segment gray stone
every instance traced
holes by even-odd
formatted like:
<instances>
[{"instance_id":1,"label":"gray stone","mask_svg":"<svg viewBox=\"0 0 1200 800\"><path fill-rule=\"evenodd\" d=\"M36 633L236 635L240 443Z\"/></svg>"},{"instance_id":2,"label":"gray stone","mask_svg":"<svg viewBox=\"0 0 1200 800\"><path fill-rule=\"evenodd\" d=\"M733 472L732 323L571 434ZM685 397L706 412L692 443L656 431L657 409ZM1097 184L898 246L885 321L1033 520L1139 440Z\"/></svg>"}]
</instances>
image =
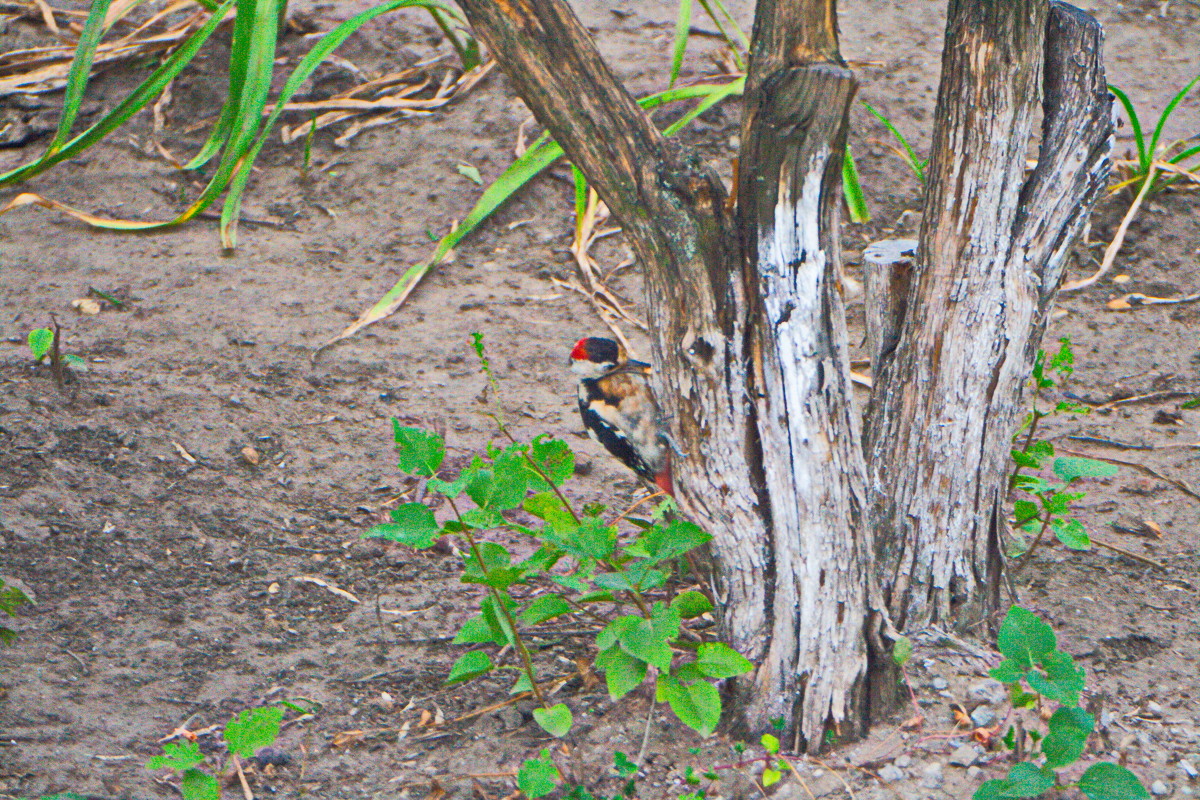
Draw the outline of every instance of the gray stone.
<instances>
[{"instance_id":1,"label":"gray stone","mask_svg":"<svg viewBox=\"0 0 1200 800\"><path fill-rule=\"evenodd\" d=\"M904 780L907 776L905 772L894 764L886 764L880 769L878 775L884 781L890 783Z\"/></svg>"},{"instance_id":2,"label":"gray stone","mask_svg":"<svg viewBox=\"0 0 1200 800\"><path fill-rule=\"evenodd\" d=\"M949 683L945 677L937 676L932 679L931 684L932 688L939 691L948 689Z\"/></svg>"},{"instance_id":3,"label":"gray stone","mask_svg":"<svg viewBox=\"0 0 1200 800\"><path fill-rule=\"evenodd\" d=\"M922 768L920 782L921 786L931 789L935 789L940 787L944 780L943 769L943 765L938 762L933 762Z\"/></svg>"},{"instance_id":4,"label":"gray stone","mask_svg":"<svg viewBox=\"0 0 1200 800\"><path fill-rule=\"evenodd\" d=\"M985 705L981 705L972 711L970 715L973 724L977 727L990 727L996 720L996 713L991 709Z\"/></svg>"},{"instance_id":5,"label":"gray stone","mask_svg":"<svg viewBox=\"0 0 1200 800\"><path fill-rule=\"evenodd\" d=\"M912 765L912 759L910 755L905 753L897 757L893 762L897 767L905 769Z\"/></svg>"},{"instance_id":6,"label":"gray stone","mask_svg":"<svg viewBox=\"0 0 1200 800\"><path fill-rule=\"evenodd\" d=\"M1194 779L1200 776L1196 768L1191 762L1186 759L1181 759L1178 763L1179 769L1190 779Z\"/></svg>"},{"instance_id":7,"label":"gray stone","mask_svg":"<svg viewBox=\"0 0 1200 800\"><path fill-rule=\"evenodd\" d=\"M949 764L962 767L968 767L974 764L978 759L981 754L975 745L969 744L964 744L953 751L949 758Z\"/></svg>"},{"instance_id":8,"label":"gray stone","mask_svg":"<svg viewBox=\"0 0 1200 800\"><path fill-rule=\"evenodd\" d=\"M972 782L978 781L984 772L981 767L973 765L967 769L966 774L967 779Z\"/></svg>"},{"instance_id":9,"label":"gray stone","mask_svg":"<svg viewBox=\"0 0 1200 800\"><path fill-rule=\"evenodd\" d=\"M993 679L989 679L972 684L968 689L968 698L990 704L1000 704L1007 698L1007 691L1004 685Z\"/></svg>"},{"instance_id":10,"label":"gray stone","mask_svg":"<svg viewBox=\"0 0 1200 800\"><path fill-rule=\"evenodd\" d=\"M1150 792L1156 796L1168 796L1171 792L1171 788L1168 784L1161 780L1155 780L1150 787Z\"/></svg>"}]
</instances>

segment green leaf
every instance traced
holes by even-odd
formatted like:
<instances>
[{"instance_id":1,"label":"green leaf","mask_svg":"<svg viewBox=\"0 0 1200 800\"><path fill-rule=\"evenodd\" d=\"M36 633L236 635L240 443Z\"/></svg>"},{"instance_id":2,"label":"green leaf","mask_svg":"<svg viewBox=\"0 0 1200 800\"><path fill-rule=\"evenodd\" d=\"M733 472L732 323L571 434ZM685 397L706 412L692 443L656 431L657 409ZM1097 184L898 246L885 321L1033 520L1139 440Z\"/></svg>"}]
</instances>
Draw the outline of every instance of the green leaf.
<instances>
[{"instance_id":1,"label":"green leaf","mask_svg":"<svg viewBox=\"0 0 1200 800\"><path fill-rule=\"evenodd\" d=\"M695 664L706 677L719 679L732 677L750 672L754 667L752 663L727 644L721 643L705 643L698 646Z\"/></svg>"},{"instance_id":2,"label":"green leaf","mask_svg":"<svg viewBox=\"0 0 1200 800\"><path fill-rule=\"evenodd\" d=\"M665 642L671 642L678 638L681 621L680 615L678 611L658 601L653 604L651 611L651 624L656 636Z\"/></svg>"},{"instance_id":3,"label":"green leaf","mask_svg":"<svg viewBox=\"0 0 1200 800\"><path fill-rule=\"evenodd\" d=\"M1053 518L1050 526L1058 540L1068 548L1082 551L1091 549L1091 540L1082 522L1074 518Z\"/></svg>"},{"instance_id":4,"label":"green leaf","mask_svg":"<svg viewBox=\"0 0 1200 800\"><path fill-rule=\"evenodd\" d=\"M563 738L570 730L573 724L573 715L566 703L559 703L548 708L538 708L533 711L533 716L536 722L548 733L557 738Z\"/></svg>"},{"instance_id":5,"label":"green leaf","mask_svg":"<svg viewBox=\"0 0 1200 800\"><path fill-rule=\"evenodd\" d=\"M1004 779L993 779L987 781L978 788L972 796L972 800L1002 800L1006 796L1002 793L1007 786L1007 781Z\"/></svg>"},{"instance_id":6,"label":"green leaf","mask_svg":"<svg viewBox=\"0 0 1200 800\"><path fill-rule=\"evenodd\" d=\"M1020 680L1024 677L1026 670L1016 661L1012 659L1005 659L1000 665L990 670L988 674L996 680L1006 684L1011 684Z\"/></svg>"},{"instance_id":7,"label":"green leaf","mask_svg":"<svg viewBox=\"0 0 1200 800\"><path fill-rule=\"evenodd\" d=\"M680 721L705 737L710 736L715 730L719 722L721 711L721 703L719 693L713 685L705 681L685 684L671 676L660 673L657 686L657 698L668 703Z\"/></svg>"},{"instance_id":8,"label":"green leaf","mask_svg":"<svg viewBox=\"0 0 1200 800\"><path fill-rule=\"evenodd\" d=\"M635 615L624 615L613 620L597 635L597 646L601 651L606 650L618 642L621 636L628 630L641 622L642 618Z\"/></svg>"},{"instance_id":9,"label":"green leaf","mask_svg":"<svg viewBox=\"0 0 1200 800\"><path fill-rule=\"evenodd\" d=\"M196 742L188 741L178 741L163 744L163 754L152 758L146 763L146 768L150 770L164 769L164 768L183 771L200 764L204 761L204 756Z\"/></svg>"},{"instance_id":10,"label":"green leaf","mask_svg":"<svg viewBox=\"0 0 1200 800\"><path fill-rule=\"evenodd\" d=\"M494 509L488 508L475 508L462 512L461 519L464 525L477 530L485 530L504 526L506 522L502 514Z\"/></svg>"},{"instance_id":11,"label":"green leaf","mask_svg":"<svg viewBox=\"0 0 1200 800\"><path fill-rule=\"evenodd\" d=\"M1093 730L1094 721L1091 715L1078 707L1062 707L1055 711L1048 722L1048 733L1042 744L1042 750L1046 757L1046 766L1052 769L1061 768L1077 761L1083 753L1087 739Z\"/></svg>"},{"instance_id":12,"label":"green leaf","mask_svg":"<svg viewBox=\"0 0 1200 800\"><path fill-rule=\"evenodd\" d=\"M998 648L1005 657L1014 661L1023 669L1030 669L1034 663L1045 655L1055 650L1057 642L1053 629L1030 611L1015 605L1010 608L998 635Z\"/></svg>"},{"instance_id":13,"label":"green leaf","mask_svg":"<svg viewBox=\"0 0 1200 800\"><path fill-rule=\"evenodd\" d=\"M464 553L464 571L460 579L463 583L478 583L501 589L507 588L521 579L521 568L510 565L511 558L506 548L497 543L484 541L477 544L473 550ZM476 557L477 552L482 565Z\"/></svg>"},{"instance_id":14,"label":"green leaf","mask_svg":"<svg viewBox=\"0 0 1200 800\"><path fill-rule=\"evenodd\" d=\"M772 785L778 782L782 777L782 773L779 771L771 767L767 767L763 769L762 778L762 784L764 788Z\"/></svg>"},{"instance_id":15,"label":"green leaf","mask_svg":"<svg viewBox=\"0 0 1200 800\"><path fill-rule=\"evenodd\" d=\"M16 610L22 605L30 602L29 598L19 589L14 586L7 586L4 581L0 578L0 611L9 616L15 616Z\"/></svg>"},{"instance_id":16,"label":"green leaf","mask_svg":"<svg viewBox=\"0 0 1200 800\"><path fill-rule=\"evenodd\" d=\"M1089 767L1080 778L1078 786L1089 800L1147 800L1150 796L1135 774L1123 767L1107 762L1100 762Z\"/></svg>"},{"instance_id":17,"label":"green leaf","mask_svg":"<svg viewBox=\"0 0 1200 800\"><path fill-rule=\"evenodd\" d=\"M1068 512L1072 503L1087 495L1082 492L1073 492L1059 491L1050 496L1043 499L1046 508L1051 514L1060 515Z\"/></svg>"},{"instance_id":18,"label":"green leaf","mask_svg":"<svg viewBox=\"0 0 1200 800\"><path fill-rule=\"evenodd\" d=\"M646 662L629 655L618 646L613 646L599 653L594 660L595 666L604 671L610 698L614 700L619 699L642 684L646 676L648 669Z\"/></svg>"},{"instance_id":19,"label":"green leaf","mask_svg":"<svg viewBox=\"0 0 1200 800\"><path fill-rule=\"evenodd\" d=\"M691 619L713 610L713 605L706 595L698 591L691 590L679 593L671 602L671 606L677 610L683 619Z\"/></svg>"},{"instance_id":20,"label":"green leaf","mask_svg":"<svg viewBox=\"0 0 1200 800\"><path fill-rule=\"evenodd\" d=\"M1004 780L1006 784L1000 797L1011 798L1028 798L1035 797L1052 788L1055 784L1055 775L1053 771L1048 769L1041 769L1029 762L1021 762L1012 766L1008 774Z\"/></svg>"},{"instance_id":21,"label":"green leaf","mask_svg":"<svg viewBox=\"0 0 1200 800\"><path fill-rule=\"evenodd\" d=\"M547 437L544 433L532 439L529 456L539 466L554 486L561 486L574 472L574 455L567 443L561 440Z\"/></svg>"},{"instance_id":22,"label":"green leaf","mask_svg":"<svg viewBox=\"0 0 1200 800\"><path fill-rule=\"evenodd\" d=\"M669 670L672 657L672 652L666 641L655 629L650 620L639 619L636 625L629 626L619 637L621 648L630 655L645 661L663 672Z\"/></svg>"},{"instance_id":23,"label":"green leaf","mask_svg":"<svg viewBox=\"0 0 1200 800\"><path fill-rule=\"evenodd\" d=\"M439 436L414 427L402 426L397 420L393 419L394 438L399 457L398 467L405 472L430 477L435 476L443 461L445 453L444 440Z\"/></svg>"},{"instance_id":24,"label":"green leaf","mask_svg":"<svg viewBox=\"0 0 1200 800\"><path fill-rule=\"evenodd\" d=\"M678 78L689 37L692 15L692 0L680 0L676 22L669 82L669 87L673 87Z\"/></svg>"},{"instance_id":25,"label":"green leaf","mask_svg":"<svg viewBox=\"0 0 1200 800\"><path fill-rule=\"evenodd\" d=\"M519 507L526 496L527 482L525 471L513 468L507 462L501 472L501 463L498 459L494 464L495 469L481 469L470 478L465 490L469 497L481 508L491 508L497 510L505 510Z\"/></svg>"},{"instance_id":26,"label":"green leaf","mask_svg":"<svg viewBox=\"0 0 1200 800\"><path fill-rule=\"evenodd\" d=\"M492 631L495 643L502 646L506 644L516 647L517 638L516 633L508 622L508 618L497 608L495 596L487 596L480 602L481 616ZM501 593L501 600L510 612L515 608L515 601L505 593Z\"/></svg>"},{"instance_id":27,"label":"green leaf","mask_svg":"<svg viewBox=\"0 0 1200 800\"><path fill-rule=\"evenodd\" d=\"M494 668L489 655L483 651L475 650L466 653L457 659L453 665L445 685L450 685L466 681L486 673Z\"/></svg>"},{"instance_id":28,"label":"green leaf","mask_svg":"<svg viewBox=\"0 0 1200 800\"><path fill-rule=\"evenodd\" d=\"M1032 689L1049 699L1067 705L1078 704L1079 696L1085 685L1085 670L1075 665L1074 660L1069 654L1059 651L1055 651L1044 656L1039 662L1045 670L1045 674L1038 670L1032 670L1026 675L1026 679Z\"/></svg>"},{"instance_id":29,"label":"green leaf","mask_svg":"<svg viewBox=\"0 0 1200 800\"><path fill-rule=\"evenodd\" d=\"M87 362L81 357L74 354L67 354L62 356L63 362L69 367L77 371L83 372L88 371Z\"/></svg>"},{"instance_id":30,"label":"green leaf","mask_svg":"<svg viewBox=\"0 0 1200 800\"><path fill-rule=\"evenodd\" d=\"M1088 458L1071 456L1073 457L1059 457L1054 461L1053 470L1056 476L1068 483L1079 478L1090 477L1110 477L1118 473L1118 466L1109 463Z\"/></svg>"},{"instance_id":31,"label":"green leaf","mask_svg":"<svg viewBox=\"0 0 1200 800\"><path fill-rule=\"evenodd\" d=\"M507 642L503 632L489 624L482 614L471 618L465 622L452 641L452 644L466 644L493 643L502 646Z\"/></svg>"},{"instance_id":32,"label":"green leaf","mask_svg":"<svg viewBox=\"0 0 1200 800\"><path fill-rule=\"evenodd\" d=\"M562 549L576 557L602 559L607 558L613 554L615 548L617 531L615 526L607 525L602 519L590 516L584 518L571 534L564 537L560 545Z\"/></svg>"},{"instance_id":33,"label":"green leaf","mask_svg":"<svg viewBox=\"0 0 1200 800\"><path fill-rule=\"evenodd\" d=\"M1014 503L1014 517L1017 525L1021 525L1032 520L1037 519L1040 515L1040 508L1036 503L1026 500L1019 500Z\"/></svg>"},{"instance_id":34,"label":"green leaf","mask_svg":"<svg viewBox=\"0 0 1200 800\"><path fill-rule=\"evenodd\" d=\"M184 800L220 800L220 786L216 777L196 769L187 769L181 777L181 793Z\"/></svg>"},{"instance_id":35,"label":"green leaf","mask_svg":"<svg viewBox=\"0 0 1200 800\"><path fill-rule=\"evenodd\" d=\"M695 524L687 521L677 519L664 526L651 528L640 539L651 559L658 561L677 558L694 549L711 541L712 537Z\"/></svg>"},{"instance_id":36,"label":"green leaf","mask_svg":"<svg viewBox=\"0 0 1200 800\"><path fill-rule=\"evenodd\" d=\"M478 168L472 165L459 163L461 164L456 164L456 171L463 176L477 185L483 185L483 180Z\"/></svg>"},{"instance_id":37,"label":"green leaf","mask_svg":"<svg viewBox=\"0 0 1200 800\"><path fill-rule=\"evenodd\" d=\"M518 772L517 781L519 789L528 797L535 800L554 791L562 777L550 757L548 750L542 749L538 759L529 759L523 762Z\"/></svg>"},{"instance_id":38,"label":"green leaf","mask_svg":"<svg viewBox=\"0 0 1200 800\"><path fill-rule=\"evenodd\" d=\"M34 359L38 361L45 357L53 345L54 335L53 331L49 328L41 328L30 331L27 338L29 348Z\"/></svg>"},{"instance_id":39,"label":"green leaf","mask_svg":"<svg viewBox=\"0 0 1200 800\"><path fill-rule=\"evenodd\" d=\"M908 637L900 636L895 641L892 652L892 658L895 664L902 667L909 661L913 653L913 648L911 640Z\"/></svg>"},{"instance_id":40,"label":"green leaf","mask_svg":"<svg viewBox=\"0 0 1200 800\"><path fill-rule=\"evenodd\" d=\"M638 766L632 761L628 757L624 752L619 751L615 751L613 759L614 769L618 775L628 778L634 776L638 771Z\"/></svg>"},{"instance_id":41,"label":"green leaf","mask_svg":"<svg viewBox=\"0 0 1200 800\"><path fill-rule=\"evenodd\" d=\"M509 690L509 695L514 695L526 692L532 692L532 683L527 673L521 672L517 680Z\"/></svg>"},{"instance_id":42,"label":"green leaf","mask_svg":"<svg viewBox=\"0 0 1200 800\"><path fill-rule=\"evenodd\" d=\"M428 491L440 493L452 499L457 497L461 494L465 487L470 475L465 472L453 481L443 481L437 478L429 478L426 485Z\"/></svg>"},{"instance_id":43,"label":"green leaf","mask_svg":"<svg viewBox=\"0 0 1200 800\"><path fill-rule=\"evenodd\" d=\"M416 549L426 549L432 546L440 536L441 530L431 509L421 503L406 503L392 510L391 514L392 522L375 525L364 534L364 538L381 538L402 543Z\"/></svg>"},{"instance_id":44,"label":"green leaf","mask_svg":"<svg viewBox=\"0 0 1200 800\"><path fill-rule=\"evenodd\" d=\"M260 749L274 743L278 736L284 715L284 709L279 706L266 706L245 710L227 724L224 731L224 736L230 751L244 758L250 758Z\"/></svg>"},{"instance_id":45,"label":"green leaf","mask_svg":"<svg viewBox=\"0 0 1200 800\"><path fill-rule=\"evenodd\" d=\"M859 175L850 144L846 143L842 166L843 188L843 195L849 211L851 221L858 224L870 223L871 216L867 206Z\"/></svg>"},{"instance_id":46,"label":"green leaf","mask_svg":"<svg viewBox=\"0 0 1200 800\"><path fill-rule=\"evenodd\" d=\"M532 626L563 614L571 613L572 609L571 605L559 595L555 594L539 596L533 601L517 616L523 624Z\"/></svg>"},{"instance_id":47,"label":"green leaf","mask_svg":"<svg viewBox=\"0 0 1200 800\"><path fill-rule=\"evenodd\" d=\"M766 752L773 755L778 753L780 748L780 741L776 736L769 734L763 734L760 740L761 743Z\"/></svg>"}]
</instances>

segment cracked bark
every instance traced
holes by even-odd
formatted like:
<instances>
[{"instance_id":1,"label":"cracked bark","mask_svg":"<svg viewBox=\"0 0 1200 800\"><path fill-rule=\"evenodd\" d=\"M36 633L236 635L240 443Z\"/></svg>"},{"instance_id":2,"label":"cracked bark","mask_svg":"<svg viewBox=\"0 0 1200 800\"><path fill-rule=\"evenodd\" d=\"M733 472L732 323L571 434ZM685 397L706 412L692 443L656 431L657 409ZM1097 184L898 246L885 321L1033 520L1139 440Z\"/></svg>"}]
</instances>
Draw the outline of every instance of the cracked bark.
<instances>
[{"instance_id":1,"label":"cracked bark","mask_svg":"<svg viewBox=\"0 0 1200 800\"><path fill-rule=\"evenodd\" d=\"M875 365L876 378L866 430L870 502L882 584L895 625L911 629L938 622L968 626L988 616L999 603L1004 483L1011 437L1022 408L1023 392L1071 246L1108 176L1111 129L1110 105L1101 60L1101 28L1089 15L1063 3L954 0L950 5L923 224L904 316L894 334L896 348ZM1026 151L1039 101L1045 114L1038 166L1025 177Z\"/></svg>"}]
</instances>

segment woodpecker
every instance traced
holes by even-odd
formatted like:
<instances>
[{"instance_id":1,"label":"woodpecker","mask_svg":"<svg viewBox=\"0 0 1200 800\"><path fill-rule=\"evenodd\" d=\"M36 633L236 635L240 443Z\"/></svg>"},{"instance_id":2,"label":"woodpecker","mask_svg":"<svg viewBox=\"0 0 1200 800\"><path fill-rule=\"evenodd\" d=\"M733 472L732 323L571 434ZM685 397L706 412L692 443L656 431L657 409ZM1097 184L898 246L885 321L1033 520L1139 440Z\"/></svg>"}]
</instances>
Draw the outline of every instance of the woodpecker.
<instances>
[{"instance_id":1,"label":"woodpecker","mask_svg":"<svg viewBox=\"0 0 1200 800\"><path fill-rule=\"evenodd\" d=\"M583 423L590 437L604 446L609 452L648 483L669 494L673 494L670 459L669 439L662 423L660 412L649 385L650 365L636 360L628 360L615 340L597 337L585 337L578 341L570 353L569 366L579 376L578 401Z\"/></svg>"}]
</instances>

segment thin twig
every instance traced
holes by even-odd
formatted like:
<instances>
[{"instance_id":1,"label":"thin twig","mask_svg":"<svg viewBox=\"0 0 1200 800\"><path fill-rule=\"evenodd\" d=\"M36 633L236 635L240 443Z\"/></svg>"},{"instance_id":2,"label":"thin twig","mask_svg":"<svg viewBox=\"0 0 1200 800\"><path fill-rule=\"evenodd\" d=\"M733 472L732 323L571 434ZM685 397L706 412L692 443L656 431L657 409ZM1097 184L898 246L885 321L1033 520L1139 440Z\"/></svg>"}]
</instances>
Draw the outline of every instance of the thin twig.
<instances>
[{"instance_id":1,"label":"thin twig","mask_svg":"<svg viewBox=\"0 0 1200 800\"><path fill-rule=\"evenodd\" d=\"M653 715L656 705L655 700L652 698L647 716L641 746L637 757L634 765L640 768L646 753Z\"/></svg>"},{"instance_id":2,"label":"thin twig","mask_svg":"<svg viewBox=\"0 0 1200 800\"><path fill-rule=\"evenodd\" d=\"M1200 501L1200 493L1194 490L1184 481L1167 476L1145 465L1140 463L1088 454L1059 448L1059 452L1070 455L1090 458L1108 463L1134 468L1171 485L1185 494Z\"/></svg>"},{"instance_id":3,"label":"thin twig","mask_svg":"<svg viewBox=\"0 0 1200 800\"><path fill-rule=\"evenodd\" d=\"M245 800L254 800L254 794L249 786L238 756L235 752L232 757L233 763L237 773L242 789L243 795Z\"/></svg>"},{"instance_id":4,"label":"thin twig","mask_svg":"<svg viewBox=\"0 0 1200 800\"><path fill-rule=\"evenodd\" d=\"M1128 228L1151 188L1157 176L1158 168L1156 164L1152 163L1147 172L1140 190L1122 220L1112 240L1106 249L1100 268L1089 277L1065 283L1060 289L1060 293L1071 291L1093 285L1109 272L1122 245Z\"/></svg>"},{"instance_id":5,"label":"thin twig","mask_svg":"<svg viewBox=\"0 0 1200 800\"><path fill-rule=\"evenodd\" d=\"M1097 539L1093 536L1089 537L1093 544L1112 551L1145 564L1161 569L1165 569L1165 565L1153 559L1139 555L1117 546Z\"/></svg>"}]
</instances>

